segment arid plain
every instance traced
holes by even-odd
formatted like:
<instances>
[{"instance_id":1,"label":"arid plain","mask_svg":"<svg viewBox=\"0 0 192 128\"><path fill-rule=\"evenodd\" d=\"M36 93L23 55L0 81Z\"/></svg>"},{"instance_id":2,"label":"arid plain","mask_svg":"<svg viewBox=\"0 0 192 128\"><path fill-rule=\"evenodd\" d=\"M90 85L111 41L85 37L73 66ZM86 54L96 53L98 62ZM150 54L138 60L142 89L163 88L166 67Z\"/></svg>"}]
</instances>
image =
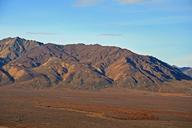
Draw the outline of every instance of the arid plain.
<instances>
[{"instance_id":1,"label":"arid plain","mask_svg":"<svg viewBox=\"0 0 192 128\"><path fill-rule=\"evenodd\" d=\"M92 128L90 127L97 128L192 128L192 96L179 93L158 93L146 91L140 91L132 89L118 88L110 88L97 91L90 91L63 89L54 88L40 89L19 88L13 87L0 87L0 127L3 128Z\"/></svg>"}]
</instances>

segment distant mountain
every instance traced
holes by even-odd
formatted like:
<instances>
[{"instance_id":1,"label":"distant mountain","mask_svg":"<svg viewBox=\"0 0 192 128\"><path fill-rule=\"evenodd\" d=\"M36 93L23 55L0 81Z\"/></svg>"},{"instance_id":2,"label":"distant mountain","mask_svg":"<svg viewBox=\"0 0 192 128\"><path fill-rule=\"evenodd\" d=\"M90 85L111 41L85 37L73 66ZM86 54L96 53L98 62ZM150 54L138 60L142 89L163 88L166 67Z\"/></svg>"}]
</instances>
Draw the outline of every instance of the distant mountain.
<instances>
[{"instance_id":1,"label":"distant mountain","mask_svg":"<svg viewBox=\"0 0 192 128\"><path fill-rule=\"evenodd\" d=\"M102 46L97 44L93 45L75 44L67 45L45 44L35 41L22 39L22 38L17 37L15 38L7 38L0 41L0 86L12 84L15 85L21 85L37 87L64 86L73 88L92 89L103 88L112 86L129 87L143 87L156 86L161 84L167 81L184 80L191 80L191 78L185 74L180 71L180 69L174 67L151 56L147 56L139 55L130 51L126 49L122 49L118 47L108 46Z\"/></svg>"},{"instance_id":2,"label":"distant mountain","mask_svg":"<svg viewBox=\"0 0 192 128\"><path fill-rule=\"evenodd\" d=\"M179 69L185 74L191 77L192 77L192 68L190 67L183 67Z\"/></svg>"}]
</instances>

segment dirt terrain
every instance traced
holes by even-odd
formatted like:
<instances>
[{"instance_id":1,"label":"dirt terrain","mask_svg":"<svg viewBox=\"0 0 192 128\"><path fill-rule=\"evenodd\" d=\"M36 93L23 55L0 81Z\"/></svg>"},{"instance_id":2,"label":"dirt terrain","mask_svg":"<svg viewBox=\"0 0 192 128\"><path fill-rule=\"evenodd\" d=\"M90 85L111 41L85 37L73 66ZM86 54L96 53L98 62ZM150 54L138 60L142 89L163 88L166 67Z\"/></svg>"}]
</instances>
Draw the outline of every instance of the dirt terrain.
<instances>
[{"instance_id":1,"label":"dirt terrain","mask_svg":"<svg viewBox=\"0 0 192 128\"><path fill-rule=\"evenodd\" d=\"M65 89L31 89L7 87L0 87L0 128L192 128L192 97L183 94L171 93L155 93L130 89L122 89L114 88L97 91L85 91Z\"/></svg>"}]
</instances>

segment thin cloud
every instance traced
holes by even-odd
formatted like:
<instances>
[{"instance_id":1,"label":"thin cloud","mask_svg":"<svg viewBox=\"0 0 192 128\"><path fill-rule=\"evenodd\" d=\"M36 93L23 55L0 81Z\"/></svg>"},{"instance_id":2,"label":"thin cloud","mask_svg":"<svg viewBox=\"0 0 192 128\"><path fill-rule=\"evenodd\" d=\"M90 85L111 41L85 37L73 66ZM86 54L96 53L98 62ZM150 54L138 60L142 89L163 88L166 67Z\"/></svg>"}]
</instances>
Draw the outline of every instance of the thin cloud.
<instances>
[{"instance_id":1,"label":"thin cloud","mask_svg":"<svg viewBox=\"0 0 192 128\"><path fill-rule=\"evenodd\" d=\"M117 0L117 2L124 4L133 4L145 2L147 0Z\"/></svg>"},{"instance_id":2,"label":"thin cloud","mask_svg":"<svg viewBox=\"0 0 192 128\"><path fill-rule=\"evenodd\" d=\"M104 0L76 0L75 4L73 4L77 7L82 7L93 6L98 4L104 2ZM115 0L113 1L118 3L125 4L133 4L140 3L148 1L153 1L151 0Z\"/></svg>"},{"instance_id":3,"label":"thin cloud","mask_svg":"<svg viewBox=\"0 0 192 128\"><path fill-rule=\"evenodd\" d=\"M35 35L56 35L56 33L44 32L26 32L26 34Z\"/></svg>"},{"instance_id":4,"label":"thin cloud","mask_svg":"<svg viewBox=\"0 0 192 128\"><path fill-rule=\"evenodd\" d=\"M167 16L163 17L158 17L149 19L137 20L128 22L124 22L114 23L109 24L110 28L111 26L116 27L127 27L144 26L159 25L164 25L175 24L188 23L192 21L192 19L188 16Z\"/></svg>"},{"instance_id":5,"label":"thin cloud","mask_svg":"<svg viewBox=\"0 0 192 128\"><path fill-rule=\"evenodd\" d=\"M100 2L100 0L77 0L75 4L75 6L80 7L88 6L92 6Z\"/></svg>"},{"instance_id":6,"label":"thin cloud","mask_svg":"<svg viewBox=\"0 0 192 128\"><path fill-rule=\"evenodd\" d=\"M121 34L109 34L105 33L107 34L101 34L97 36L104 37L121 37L123 35Z\"/></svg>"}]
</instances>

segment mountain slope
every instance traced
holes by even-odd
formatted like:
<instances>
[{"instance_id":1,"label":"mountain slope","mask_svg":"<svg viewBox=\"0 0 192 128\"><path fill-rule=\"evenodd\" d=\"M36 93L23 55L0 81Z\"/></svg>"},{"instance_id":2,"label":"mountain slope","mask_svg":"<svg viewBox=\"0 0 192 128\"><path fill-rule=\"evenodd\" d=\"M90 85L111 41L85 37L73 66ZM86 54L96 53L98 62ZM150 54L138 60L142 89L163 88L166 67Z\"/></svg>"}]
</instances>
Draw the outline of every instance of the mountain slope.
<instances>
[{"instance_id":1,"label":"mountain slope","mask_svg":"<svg viewBox=\"0 0 192 128\"><path fill-rule=\"evenodd\" d=\"M29 51L34 48L39 46L43 44L42 43L35 41L28 40L22 39L18 37L14 38L7 38L0 41L0 56L1 60L5 60L0 62L4 62L0 64L2 65L9 62L10 61L11 61L21 56L28 51Z\"/></svg>"},{"instance_id":2,"label":"mountain slope","mask_svg":"<svg viewBox=\"0 0 192 128\"><path fill-rule=\"evenodd\" d=\"M192 68L190 67L184 67L179 69L185 74L191 77L192 77Z\"/></svg>"},{"instance_id":3,"label":"mountain slope","mask_svg":"<svg viewBox=\"0 0 192 128\"><path fill-rule=\"evenodd\" d=\"M8 38L0 41L0 62L1 66L0 75L0 85L7 85L2 81L8 81L7 84L13 83L22 85L30 85L35 87L54 86L66 86L74 88L94 89L98 88L102 88L112 86L132 87L149 86L159 85L164 82L168 81L181 80L191 80L191 78L183 73L178 69L167 64L151 56L144 56L136 54L126 49L122 49L117 47L94 45L75 44L67 45L45 44L35 41L31 41L23 39L16 37L18 38Z\"/></svg>"}]
</instances>

